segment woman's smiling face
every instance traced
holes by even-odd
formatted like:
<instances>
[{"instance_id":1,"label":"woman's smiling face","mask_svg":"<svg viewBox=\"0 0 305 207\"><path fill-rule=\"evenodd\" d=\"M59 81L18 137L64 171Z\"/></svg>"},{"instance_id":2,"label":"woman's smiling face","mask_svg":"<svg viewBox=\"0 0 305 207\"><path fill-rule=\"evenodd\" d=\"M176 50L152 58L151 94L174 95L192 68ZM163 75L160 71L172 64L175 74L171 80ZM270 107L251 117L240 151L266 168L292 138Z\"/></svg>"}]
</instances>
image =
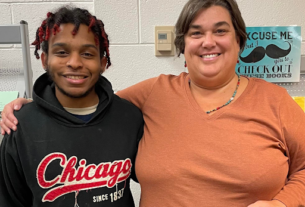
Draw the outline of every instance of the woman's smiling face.
<instances>
[{"instance_id":1,"label":"woman's smiling face","mask_svg":"<svg viewBox=\"0 0 305 207\"><path fill-rule=\"evenodd\" d=\"M212 6L210 7L199 11L197 15L189 26L189 29L184 38L185 42L185 47L184 54L192 81L199 83L205 80L207 80L224 81L235 73L235 67L240 49L239 40L236 35L229 11L221 6Z\"/></svg>"}]
</instances>

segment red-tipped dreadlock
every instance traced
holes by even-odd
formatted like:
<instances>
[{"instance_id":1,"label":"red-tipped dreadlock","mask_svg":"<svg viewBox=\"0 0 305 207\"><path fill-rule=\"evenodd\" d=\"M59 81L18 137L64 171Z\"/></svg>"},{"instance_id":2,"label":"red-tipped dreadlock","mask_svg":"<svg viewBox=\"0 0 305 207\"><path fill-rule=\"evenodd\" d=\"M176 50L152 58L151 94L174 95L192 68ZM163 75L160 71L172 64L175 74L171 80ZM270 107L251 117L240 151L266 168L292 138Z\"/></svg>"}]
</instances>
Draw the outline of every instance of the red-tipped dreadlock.
<instances>
[{"instance_id":1,"label":"red-tipped dreadlock","mask_svg":"<svg viewBox=\"0 0 305 207\"><path fill-rule=\"evenodd\" d=\"M108 68L111 64L109 50L109 41L108 36L105 31L103 21L96 19L96 17L90 14L87 10L78 8L72 8L64 6L60 8L54 13L48 12L47 14L47 18L42 22L41 26L37 29L36 34L36 38L32 45L35 45L35 51L34 53L37 59L39 59L38 51L42 45L42 50L48 55L48 41L51 34L56 35L60 30L60 24L71 23L75 25L75 26L72 32L73 36L77 34L80 24L84 24L88 26L88 32L92 31L95 37L95 42L98 47L99 45L101 58L104 56L107 58L107 64L106 68Z\"/></svg>"},{"instance_id":2,"label":"red-tipped dreadlock","mask_svg":"<svg viewBox=\"0 0 305 207\"><path fill-rule=\"evenodd\" d=\"M102 21L98 20L100 21L98 21L101 28L102 34L102 35L104 38L103 44L105 48L106 56L107 56L111 55L109 53L109 43L108 36L105 32L104 27L104 23L103 25Z\"/></svg>"},{"instance_id":3,"label":"red-tipped dreadlock","mask_svg":"<svg viewBox=\"0 0 305 207\"><path fill-rule=\"evenodd\" d=\"M94 23L96 22L94 17L92 16L91 15L90 22L89 26L88 31L90 31L91 27L96 24Z\"/></svg>"}]
</instances>

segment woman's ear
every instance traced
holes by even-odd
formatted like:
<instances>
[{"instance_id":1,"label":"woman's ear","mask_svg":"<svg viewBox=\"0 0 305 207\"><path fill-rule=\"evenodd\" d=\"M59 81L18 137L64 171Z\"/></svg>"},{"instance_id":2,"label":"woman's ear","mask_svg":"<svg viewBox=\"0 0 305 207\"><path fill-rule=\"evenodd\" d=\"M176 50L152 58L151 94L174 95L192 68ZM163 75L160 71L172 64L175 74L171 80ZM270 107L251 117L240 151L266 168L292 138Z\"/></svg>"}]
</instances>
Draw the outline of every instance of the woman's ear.
<instances>
[{"instance_id":1,"label":"woman's ear","mask_svg":"<svg viewBox=\"0 0 305 207\"><path fill-rule=\"evenodd\" d=\"M240 38L237 34L236 36L236 40L239 48L238 51L238 56L240 52Z\"/></svg>"}]
</instances>

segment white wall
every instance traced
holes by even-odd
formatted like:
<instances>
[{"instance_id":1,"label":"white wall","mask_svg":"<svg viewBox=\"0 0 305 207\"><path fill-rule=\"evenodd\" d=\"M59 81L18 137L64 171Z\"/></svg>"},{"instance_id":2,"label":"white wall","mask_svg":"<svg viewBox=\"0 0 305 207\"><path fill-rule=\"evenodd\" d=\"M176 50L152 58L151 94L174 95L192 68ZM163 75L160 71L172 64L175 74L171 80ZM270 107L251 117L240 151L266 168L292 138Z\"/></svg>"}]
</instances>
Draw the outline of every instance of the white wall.
<instances>
[{"instance_id":1,"label":"white wall","mask_svg":"<svg viewBox=\"0 0 305 207\"><path fill-rule=\"evenodd\" d=\"M112 82L115 91L119 90L150 77L156 76L161 73L169 73L178 74L185 70L183 55L179 58L175 57L154 57L154 25L174 25L179 14L183 6L187 0L75 0L71 1L65 0L0 0L0 24L18 24L20 20L25 20L29 23L30 41L34 40L35 32L48 10L63 4L70 2L77 6L86 8L104 21L106 30L110 38L110 53L113 65L103 74ZM237 0L241 11L247 26L272 26L277 25L281 26L294 25L302 26L302 33L303 41L305 38L305 0ZM10 45L6 46L0 45L0 65L7 64L11 64L14 66L22 66L20 48L16 45ZM32 59L32 64L34 76L34 81L43 71L40 62L36 60L33 54ZM133 183L132 186L136 202L138 202L140 194L140 189L138 185ZM305 41L302 44L302 54L305 55Z\"/></svg>"}]
</instances>

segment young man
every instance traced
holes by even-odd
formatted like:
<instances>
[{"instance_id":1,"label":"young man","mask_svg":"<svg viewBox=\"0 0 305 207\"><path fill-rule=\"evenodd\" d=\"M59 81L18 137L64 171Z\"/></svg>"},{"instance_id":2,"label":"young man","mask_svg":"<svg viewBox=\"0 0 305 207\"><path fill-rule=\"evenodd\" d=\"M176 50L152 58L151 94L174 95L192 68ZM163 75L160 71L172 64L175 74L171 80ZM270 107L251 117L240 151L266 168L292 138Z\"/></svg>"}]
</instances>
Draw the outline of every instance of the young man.
<instances>
[{"instance_id":1,"label":"young man","mask_svg":"<svg viewBox=\"0 0 305 207\"><path fill-rule=\"evenodd\" d=\"M114 95L111 85L101 74L111 64L109 54L109 41L102 22L83 9L62 7L53 14L49 13L38 29L34 45L36 46L35 55L39 58L38 50L42 47L41 61L46 73L38 78L34 86L34 102L28 104L15 114L19 121L18 130L4 137L1 147L0 194L0 207L59 206L110 206L122 206L127 207L135 205L129 187L130 176L134 165L138 142L142 135L143 125L142 115L138 108Z\"/></svg>"}]
</instances>

